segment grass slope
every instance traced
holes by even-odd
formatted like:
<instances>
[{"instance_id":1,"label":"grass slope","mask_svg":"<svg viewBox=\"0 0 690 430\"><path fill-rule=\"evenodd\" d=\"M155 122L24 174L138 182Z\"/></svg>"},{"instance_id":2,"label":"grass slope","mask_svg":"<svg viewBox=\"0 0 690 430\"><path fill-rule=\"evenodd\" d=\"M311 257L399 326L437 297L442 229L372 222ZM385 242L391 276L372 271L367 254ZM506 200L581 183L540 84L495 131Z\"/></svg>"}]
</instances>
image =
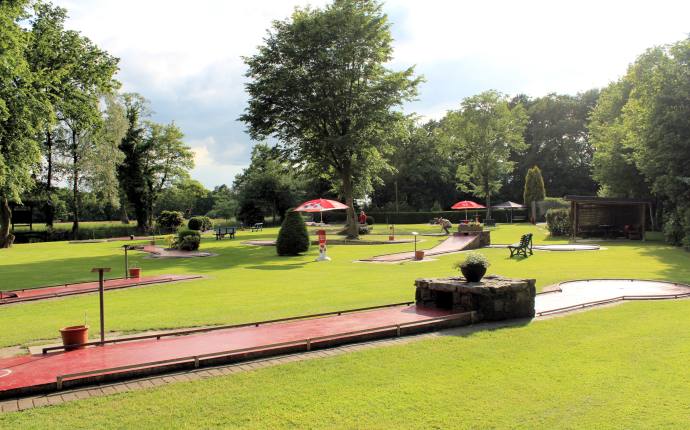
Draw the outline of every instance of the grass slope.
<instances>
[{"instance_id":1,"label":"grass slope","mask_svg":"<svg viewBox=\"0 0 690 430\"><path fill-rule=\"evenodd\" d=\"M446 276L456 273L451 265L462 257L458 254L440 257L436 262L388 264L352 263L357 259L379 254L411 250L411 244L356 246L335 245L328 248L332 262L316 264L317 247L300 257L277 257L274 248L243 245L239 241L249 238L275 238L277 228L257 233L239 232L239 240L216 241L208 236L202 244L202 250L220 254L211 258L158 260L146 259L136 252L131 263L143 267L144 274L165 273L197 273L209 277L202 280L106 292L106 327L111 331L126 332L242 322L413 300L413 279L426 276ZM607 249L595 252L539 252L527 259L510 259L506 249L482 249L492 264L488 272L517 277L536 277L539 289L561 280L602 277L633 277L690 282L690 254L657 242L621 242L606 244ZM16 246L9 250L0 250L0 289L9 289L35 287L53 283L92 279L91 266L110 266L119 272L123 263L121 242L82 244L60 242ZM0 346L24 345L56 338L58 328L83 322L86 313L88 323L95 327L98 316L98 295L90 294L62 299L0 307L0 326L17 328L0 332ZM526 231L534 231L536 243L547 241L545 230L529 225L500 226L491 235L495 243L510 243ZM444 238L425 237L420 247L431 247ZM427 227L437 231L437 227L418 225L404 227L417 230Z\"/></svg>"},{"instance_id":2,"label":"grass slope","mask_svg":"<svg viewBox=\"0 0 690 430\"><path fill-rule=\"evenodd\" d=\"M0 427L30 429L55 428L322 428L455 428L569 429L668 428L687 429L690 346L690 301L631 303L513 327L438 338L274 367L240 374L81 401L0 416Z\"/></svg>"}]
</instances>

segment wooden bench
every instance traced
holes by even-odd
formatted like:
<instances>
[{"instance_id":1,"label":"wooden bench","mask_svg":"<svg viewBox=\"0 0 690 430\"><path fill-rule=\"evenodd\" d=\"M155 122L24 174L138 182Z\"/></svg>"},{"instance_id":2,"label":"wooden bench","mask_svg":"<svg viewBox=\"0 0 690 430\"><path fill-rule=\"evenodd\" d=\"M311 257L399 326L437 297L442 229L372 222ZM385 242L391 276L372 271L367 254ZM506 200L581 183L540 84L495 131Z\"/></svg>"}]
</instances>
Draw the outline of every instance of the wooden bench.
<instances>
[{"instance_id":1,"label":"wooden bench","mask_svg":"<svg viewBox=\"0 0 690 430\"><path fill-rule=\"evenodd\" d=\"M510 257L521 255L528 258L528 253L533 256L532 243L532 234L528 233L521 236L520 242L507 246L510 251Z\"/></svg>"},{"instance_id":2,"label":"wooden bench","mask_svg":"<svg viewBox=\"0 0 690 430\"><path fill-rule=\"evenodd\" d=\"M251 227L251 231L253 232L258 231L262 231L263 229L263 223L256 223Z\"/></svg>"},{"instance_id":3,"label":"wooden bench","mask_svg":"<svg viewBox=\"0 0 690 430\"><path fill-rule=\"evenodd\" d=\"M222 239L226 236L230 236L231 240L235 238L236 231L236 227L219 227L215 229L215 232L216 240L220 240Z\"/></svg>"}]
</instances>

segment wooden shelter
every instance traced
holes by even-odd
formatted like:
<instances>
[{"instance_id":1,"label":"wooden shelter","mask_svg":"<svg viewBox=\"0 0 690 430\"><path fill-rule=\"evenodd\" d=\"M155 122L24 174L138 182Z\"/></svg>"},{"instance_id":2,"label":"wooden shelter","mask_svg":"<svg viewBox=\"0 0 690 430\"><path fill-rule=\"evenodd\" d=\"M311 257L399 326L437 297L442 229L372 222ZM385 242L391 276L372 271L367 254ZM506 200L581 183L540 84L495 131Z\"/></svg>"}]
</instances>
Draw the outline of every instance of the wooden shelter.
<instances>
[{"instance_id":1,"label":"wooden shelter","mask_svg":"<svg viewBox=\"0 0 690 430\"><path fill-rule=\"evenodd\" d=\"M634 239L644 240L647 220L646 215L647 209L650 205L649 201L637 199L619 198L609 198L590 196L583 196L567 195L565 200L570 202L571 206L572 236L573 240L577 237L597 237L612 238L623 237Z\"/></svg>"}]
</instances>

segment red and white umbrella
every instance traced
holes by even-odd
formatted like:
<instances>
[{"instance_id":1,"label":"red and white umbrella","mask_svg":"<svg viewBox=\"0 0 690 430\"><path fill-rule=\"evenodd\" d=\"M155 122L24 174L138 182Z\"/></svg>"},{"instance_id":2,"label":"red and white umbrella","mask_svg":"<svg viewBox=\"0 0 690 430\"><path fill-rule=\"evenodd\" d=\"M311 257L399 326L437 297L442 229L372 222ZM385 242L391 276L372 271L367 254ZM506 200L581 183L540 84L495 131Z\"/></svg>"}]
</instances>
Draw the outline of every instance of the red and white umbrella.
<instances>
[{"instance_id":1,"label":"red and white umbrella","mask_svg":"<svg viewBox=\"0 0 690 430\"><path fill-rule=\"evenodd\" d=\"M321 213L321 223L322 221L322 212L326 211L337 210L343 210L348 209L348 206L337 201L326 199L319 198L305 202L298 206L294 211L301 212L317 212Z\"/></svg>"},{"instance_id":2,"label":"red and white umbrella","mask_svg":"<svg viewBox=\"0 0 690 430\"><path fill-rule=\"evenodd\" d=\"M451 209L458 210L465 210L466 220L467 218L467 210L472 209L482 209L486 207L482 205L472 201L464 200L466 201L460 201L451 206Z\"/></svg>"}]
</instances>

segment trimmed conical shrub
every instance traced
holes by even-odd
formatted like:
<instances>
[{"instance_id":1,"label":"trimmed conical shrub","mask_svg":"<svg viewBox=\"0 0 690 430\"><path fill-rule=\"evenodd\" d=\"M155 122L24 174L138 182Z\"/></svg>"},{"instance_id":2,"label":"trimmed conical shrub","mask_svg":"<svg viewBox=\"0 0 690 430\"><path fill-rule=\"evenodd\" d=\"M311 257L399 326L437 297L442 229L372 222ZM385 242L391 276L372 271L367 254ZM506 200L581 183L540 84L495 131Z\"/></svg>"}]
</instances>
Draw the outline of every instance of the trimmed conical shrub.
<instances>
[{"instance_id":1,"label":"trimmed conical shrub","mask_svg":"<svg viewBox=\"0 0 690 430\"><path fill-rule=\"evenodd\" d=\"M308 250L310 243L309 236L302 216L297 212L291 210L287 212L278 235L276 246L278 255L284 256L297 255Z\"/></svg>"}]
</instances>

